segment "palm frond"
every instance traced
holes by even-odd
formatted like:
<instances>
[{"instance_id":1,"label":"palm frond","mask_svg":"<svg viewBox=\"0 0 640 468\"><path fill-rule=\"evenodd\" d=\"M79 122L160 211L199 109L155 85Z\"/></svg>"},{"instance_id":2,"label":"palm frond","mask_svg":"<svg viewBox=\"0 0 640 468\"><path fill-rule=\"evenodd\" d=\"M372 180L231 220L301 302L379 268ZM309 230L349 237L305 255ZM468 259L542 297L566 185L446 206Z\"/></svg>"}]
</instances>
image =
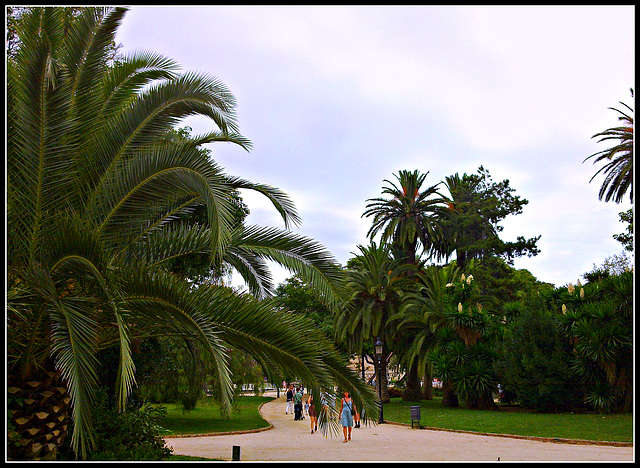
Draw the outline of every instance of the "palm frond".
<instances>
[{"instance_id":1,"label":"palm frond","mask_svg":"<svg viewBox=\"0 0 640 468\"><path fill-rule=\"evenodd\" d=\"M103 186L103 190L96 192L87 208L87 213L98 226L98 230L106 243L128 244L132 238L137 236L151 224L165 218L168 212L173 214L173 208L181 203L186 196L199 197L206 202L210 232L210 248L215 252L228 241L231 217L230 212L229 189L219 169L214 165L202 160L200 154L189 144L176 143L153 148L141 154L139 158L126 162L111 176L108 184Z\"/></svg>"},{"instance_id":2,"label":"palm frond","mask_svg":"<svg viewBox=\"0 0 640 468\"><path fill-rule=\"evenodd\" d=\"M233 176L228 176L228 184L235 189L244 189L256 191L267 197L272 203L283 219L286 230L292 225L299 226L301 223L301 219L297 213L294 204L286 194L280 190L264 184L255 183Z\"/></svg>"},{"instance_id":3,"label":"palm frond","mask_svg":"<svg viewBox=\"0 0 640 468\"><path fill-rule=\"evenodd\" d=\"M320 300L333 310L339 309L344 300L344 278L342 270L329 252L320 244L314 240L286 231L275 228L266 228L254 226L247 226L235 232L229 251L241 256L243 252L252 254L275 262L292 272L299 274L304 281L311 285Z\"/></svg>"}]
</instances>

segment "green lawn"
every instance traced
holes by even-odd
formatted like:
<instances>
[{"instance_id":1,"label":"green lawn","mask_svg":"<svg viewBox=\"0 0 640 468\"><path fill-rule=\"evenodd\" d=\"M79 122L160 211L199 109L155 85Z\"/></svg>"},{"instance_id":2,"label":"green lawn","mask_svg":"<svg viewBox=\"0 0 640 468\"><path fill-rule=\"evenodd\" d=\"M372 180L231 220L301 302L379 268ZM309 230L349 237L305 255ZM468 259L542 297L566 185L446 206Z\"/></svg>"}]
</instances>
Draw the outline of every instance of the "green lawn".
<instances>
[{"instance_id":1,"label":"green lawn","mask_svg":"<svg viewBox=\"0 0 640 468\"><path fill-rule=\"evenodd\" d=\"M262 404L273 399L270 397L244 396L237 399L230 419L225 419L221 416L219 406L211 399L199 401L197 406L193 411L183 412L181 404L163 404L167 409L167 415L161 420L160 424L169 431L167 435L194 434L249 430L269 427L269 423L260 416L258 409Z\"/></svg>"},{"instance_id":2,"label":"green lawn","mask_svg":"<svg viewBox=\"0 0 640 468\"><path fill-rule=\"evenodd\" d=\"M633 422L631 413L607 415L591 414L550 414L519 411L509 411L505 408L495 411L468 410L464 408L442 408L440 396L430 401L423 401L419 403L421 407L421 426L490 433L554 438L622 442L633 442ZM262 404L274 398L268 397L244 396L237 399L236 407L229 420L223 419L216 403L211 400L200 401L196 410L183 414L180 404L165 404L169 412L160 424L174 435L248 430L268 427L268 423L260 416L258 409ZM418 404L414 402L403 402L398 398L394 398L391 403L384 405L384 418L388 421L410 424L410 407Z\"/></svg>"},{"instance_id":3,"label":"green lawn","mask_svg":"<svg viewBox=\"0 0 640 468\"><path fill-rule=\"evenodd\" d=\"M519 411L508 411L504 408L498 411L468 410L464 408L443 408L439 396L430 401L420 401L421 415L420 425L438 428L502 434L555 438L578 439L600 441L633 442L633 422L631 413L606 415L594 414L549 414ZM419 405L415 402L403 402L398 398L393 398L390 404L384 404L384 419L390 421L411 424L410 407Z\"/></svg>"}]
</instances>

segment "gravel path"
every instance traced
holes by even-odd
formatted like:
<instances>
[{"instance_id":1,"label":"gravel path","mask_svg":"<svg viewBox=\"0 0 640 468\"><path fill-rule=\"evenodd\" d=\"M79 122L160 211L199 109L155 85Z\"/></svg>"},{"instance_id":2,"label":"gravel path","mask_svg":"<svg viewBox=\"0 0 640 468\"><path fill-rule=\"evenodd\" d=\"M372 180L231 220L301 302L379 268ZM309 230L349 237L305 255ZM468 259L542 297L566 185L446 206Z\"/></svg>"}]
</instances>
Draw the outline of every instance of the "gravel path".
<instances>
[{"instance_id":1,"label":"gravel path","mask_svg":"<svg viewBox=\"0 0 640 468\"><path fill-rule=\"evenodd\" d=\"M260 432L207 436L166 438L168 445L172 446L175 454L198 456L223 460L232 460L233 446L240 447L240 461L481 461L590 461L595 462L634 461L634 448L599 445L580 445L430 430L420 430L405 426L387 424L353 429L351 442L343 443L342 434L326 437L319 433L310 434L309 420L294 421L292 414L284 415L285 400L281 397L263 405L260 410L262 415L274 428Z\"/></svg>"}]
</instances>

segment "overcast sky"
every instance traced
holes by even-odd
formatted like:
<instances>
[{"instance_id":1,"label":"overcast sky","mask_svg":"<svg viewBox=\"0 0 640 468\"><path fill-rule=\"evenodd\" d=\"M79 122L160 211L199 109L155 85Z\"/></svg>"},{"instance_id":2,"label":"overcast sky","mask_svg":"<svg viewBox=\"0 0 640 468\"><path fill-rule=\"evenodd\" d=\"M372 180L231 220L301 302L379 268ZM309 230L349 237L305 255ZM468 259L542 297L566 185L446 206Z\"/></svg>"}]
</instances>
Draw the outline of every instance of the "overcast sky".
<instances>
[{"instance_id":1,"label":"overcast sky","mask_svg":"<svg viewBox=\"0 0 640 468\"><path fill-rule=\"evenodd\" d=\"M635 108L628 88L635 87L634 6L430 7L341 6L181 7L131 7L116 38L123 51L146 50L158 52L176 60L184 70L206 73L221 79L235 95L241 132L254 143L251 153L229 144L210 144L214 159L230 174L280 188L292 197L304 222L296 232L320 241L343 265L365 243L371 218L361 218L368 198L379 197L385 180L404 169L428 173L425 189L452 174L475 173L480 165L488 169L495 183L507 179L516 194L529 201L522 214L504 219L503 241L539 236L540 255L516 259L515 267L529 270L537 279L561 286L582 280L582 275L624 249L612 236L627 230L618 215L631 207L627 196L622 204L597 200L602 177L589 181L599 168L584 158L611 145L593 140L592 135L618 124L618 114L608 107L622 108L620 100ZM251 211L248 223L284 227L281 218L264 198L247 192L242 194ZM198 134L212 129L212 122L199 118L185 121ZM282 270L274 269L276 285L289 275Z\"/></svg>"}]
</instances>

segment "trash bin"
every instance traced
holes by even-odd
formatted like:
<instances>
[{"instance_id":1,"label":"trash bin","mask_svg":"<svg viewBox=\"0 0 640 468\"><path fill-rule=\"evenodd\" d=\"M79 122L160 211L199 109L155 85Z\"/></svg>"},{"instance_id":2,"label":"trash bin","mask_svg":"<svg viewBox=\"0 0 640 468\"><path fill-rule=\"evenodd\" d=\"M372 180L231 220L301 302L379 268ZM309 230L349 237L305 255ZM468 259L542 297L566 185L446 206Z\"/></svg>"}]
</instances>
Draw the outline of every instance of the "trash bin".
<instances>
[{"instance_id":1,"label":"trash bin","mask_svg":"<svg viewBox=\"0 0 640 468\"><path fill-rule=\"evenodd\" d=\"M410 412L412 427L413 429L413 425L414 421L417 421L418 428L420 428L421 411L421 407L419 406L411 406L410 408Z\"/></svg>"}]
</instances>

